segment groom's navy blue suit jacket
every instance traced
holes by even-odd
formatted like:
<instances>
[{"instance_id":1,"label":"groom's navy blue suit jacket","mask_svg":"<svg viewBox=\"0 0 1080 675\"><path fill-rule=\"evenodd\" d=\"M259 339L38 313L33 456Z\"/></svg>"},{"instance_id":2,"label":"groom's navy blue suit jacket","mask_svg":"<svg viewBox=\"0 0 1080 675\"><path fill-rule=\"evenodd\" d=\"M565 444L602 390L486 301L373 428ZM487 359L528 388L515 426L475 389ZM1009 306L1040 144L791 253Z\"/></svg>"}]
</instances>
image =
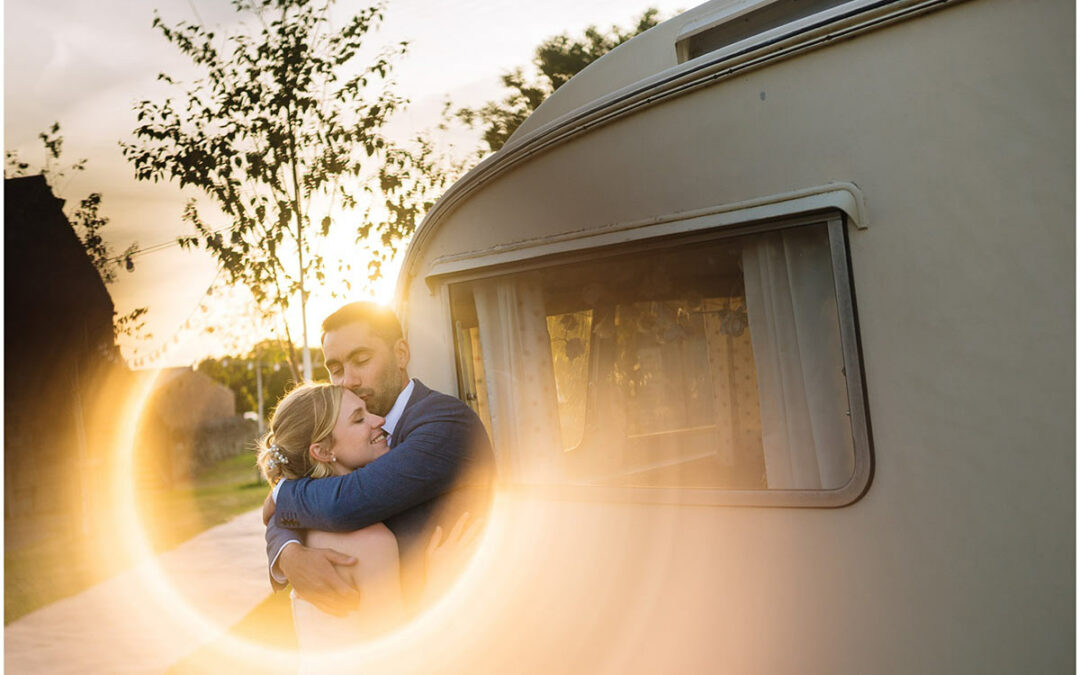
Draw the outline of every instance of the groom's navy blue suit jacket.
<instances>
[{"instance_id":1,"label":"groom's navy blue suit jacket","mask_svg":"<svg viewBox=\"0 0 1080 675\"><path fill-rule=\"evenodd\" d=\"M458 399L429 389L417 379L416 384L391 438L391 447L385 455L347 475L318 479L303 478L284 482L277 496L275 513L266 530L267 554L271 563L286 541L299 538L296 530L353 531L382 521L398 540L403 585L407 596L417 594L422 583L422 559L426 544L436 524L442 524L445 532L464 509L479 517L478 508L488 508L495 463L487 433L475 412Z\"/></svg>"}]
</instances>

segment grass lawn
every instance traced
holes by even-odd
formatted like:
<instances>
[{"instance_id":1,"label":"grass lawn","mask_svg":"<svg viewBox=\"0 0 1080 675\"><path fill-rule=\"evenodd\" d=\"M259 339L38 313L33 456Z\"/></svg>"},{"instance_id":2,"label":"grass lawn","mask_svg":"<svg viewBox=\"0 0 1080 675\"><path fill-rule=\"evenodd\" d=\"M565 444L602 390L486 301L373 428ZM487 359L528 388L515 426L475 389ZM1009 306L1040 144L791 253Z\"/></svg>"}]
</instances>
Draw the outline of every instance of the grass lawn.
<instances>
[{"instance_id":1,"label":"grass lawn","mask_svg":"<svg viewBox=\"0 0 1080 675\"><path fill-rule=\"evenodd\" d=\"M110 540L117 535L106 522L98 524L96 535L84 536L70 517L53 516L29 523L23 528L36 536L17 538L10 531L5 538L5 624L48 604L77 593L124 570L131 563L118 560ZM189 483L165 489L141 490L139 494L140 516L149 539L156 552L168 550L205 530L261 505L267 494L267 486L257 479L254 452L249 452L219 462L195 476Z\"/></svg>"},{"instance_id":2,"label":"grass lawn","mask_svg":"<svg viewBox=\"0 0 1080 675\"><path fill-rule=\"evenodd\" d=\"M255 468L255 452L248 452L225 460L211 466L194 478L190 485L167 490L147 490L138 495L141 505L140 514L146 532L156 553L169 550L207 529L225 522L235 516L260 506L267 496L268 486L260 480Z\"/></svg>"}]
</instances>

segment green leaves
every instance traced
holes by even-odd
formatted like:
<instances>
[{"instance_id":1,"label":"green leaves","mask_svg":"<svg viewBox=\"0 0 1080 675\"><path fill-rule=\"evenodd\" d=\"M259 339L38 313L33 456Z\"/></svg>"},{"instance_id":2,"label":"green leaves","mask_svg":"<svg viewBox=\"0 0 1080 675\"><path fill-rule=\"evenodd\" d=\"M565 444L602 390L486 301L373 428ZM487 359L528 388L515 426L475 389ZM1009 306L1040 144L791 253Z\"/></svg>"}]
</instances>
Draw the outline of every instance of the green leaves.
<instances>
[{"instance_id":1,"label":"green leaves","mask_svg":"<svg viewBox=\"0 0 1080 675\"><path fill-rule=\"evenodd\" d=\"M382 266L396 255L402 243L408 241L430 208L449 186L470 166L478 160L478 156L470 156L456 161L447 153L437 151L435 143L426 132L414 137L409 145L389 145L380 149L383 162L378 171L378 189L366 188L373 195L382 199L369 208L357 229L356 243L368 241L373 232L378 234L378 246L370 251L371 257L368 263L368 281L373 282L382 277Z\"/></svg>"},{"instance_id":2,"label":"green leaves","mask_svg":"<svg viewBox=\"0 0 1080 675\"><path fill-rule=\"evenodd\" d=\"M387 145L381 127L402 102L385 84L395 59L405 52L403 43L381 52L359 68L360 75L342 82L342 69L358 70L353 63L368 32L383 19L384 2L360 10L337 29L329 22L333 0L233 0L240 28L219 37L202 26L185 22L168 25L156 14L152 26L200 69L200 78L184 84L163 73L158 78L178 91L173 98L136 103L137 122L132 141L120 145L139 180L174 181L203 195L203 200L188 202L183 216L196 232L177 239L184 248L199 246L217 258L232 282L245 284L264 306L283 312L295 297L305 304L308 280L325 281L324 262L315 240L329 236L342 211L356 207L354 178L375 171L370 159ZM202 218L201 209L213 207L229 219L228 227L213 229Z\"/></svg>"},{"instance_id":3,"label":"green leaves","mask_svg":"<svg viewBox=\"0 0 1080 675\"><path fill-rule=\"evenodd\" d=\"M638 18L633 28L625 30L613 25L608 33L601 32L594 25L587 28L583 37L576 38L566 34L557 35L541 43L535 50L533 64L540 78L530 82L519 67L501 76L503 85L508 91L502 100L490 102L476 109L462 108L457 113L460 120L470 127L483 129L483 139L492 153L501 148L521 124L549 96L577 73L618 45L660 23L658 9L650 8Z\"/></svg>"},{"instance_id":4,"label":"green leaves","mask_svg":"<svg viewBox=\"0 0 1080 675\"><path fill-rule=\"evenodd\" d=\"M38 137L43 143L50 159L58 159L61 153L63 140L59 133L60 129L59 122L55 122L48 130L40 133Z\"/></svg>"}]
</instances>

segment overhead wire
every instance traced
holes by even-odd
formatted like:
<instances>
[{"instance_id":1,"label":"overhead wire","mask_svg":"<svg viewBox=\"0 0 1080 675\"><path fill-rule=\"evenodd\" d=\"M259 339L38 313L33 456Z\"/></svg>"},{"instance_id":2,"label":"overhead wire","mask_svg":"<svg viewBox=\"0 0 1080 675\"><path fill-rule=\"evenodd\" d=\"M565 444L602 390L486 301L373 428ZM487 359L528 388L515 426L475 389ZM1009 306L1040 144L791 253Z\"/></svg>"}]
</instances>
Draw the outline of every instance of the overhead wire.
<instances>
[{"instance_id":1,"label":"overhead wire","mask_svg":"<svg viewBox=\"0 0 1080 675\"><path fill-rule=\"evenodd\" d=\"M123 254L110 258L107 262L117 262L164 250L180 244L178 239L174 239L145 247L138 248L130 254L125 255ZM216 234L232 230L236 228L238 224L227 226L210 231L206 234Z\"/></svg>"},{"instance_id":2,"label":"overhead wire","mask_svg":"<svg viewBox=\"0 0 1080 675\"><path fill-rule=\"evenodd\" d=\"M190 326L191 320L200 309L204 309L204 302L211 294L225 268L221 265L210 283L193 308L170 336L163 341L159 342L159 347L144 356L139 354L144 350L138 350L127 360L136 367L141 367L143 361L148 357L154 362L163 355L170 343L175 343L178 339L179 334Z\"/></svg>"}]
</instances>

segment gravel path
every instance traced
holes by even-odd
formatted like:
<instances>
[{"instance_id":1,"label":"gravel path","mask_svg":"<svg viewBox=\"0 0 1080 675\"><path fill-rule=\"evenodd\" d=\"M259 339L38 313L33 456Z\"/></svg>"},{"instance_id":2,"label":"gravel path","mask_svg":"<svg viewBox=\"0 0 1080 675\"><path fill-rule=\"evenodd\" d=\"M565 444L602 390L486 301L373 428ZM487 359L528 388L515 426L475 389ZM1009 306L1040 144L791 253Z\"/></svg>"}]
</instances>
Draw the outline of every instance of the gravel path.
<instances>
[{"instance_id":1,"label":"gravel path","mask_svg":"<svg viewBox=\"0 0 1080 675\"><path fill-rule=\"evenodd\" d=\"M160 673L189 653L215 639L269 595L261 519L257 509L211 529L146 563L71 597L59 601L16 620L5 627L5 671L11 673Z\"/></svg>"}]
</instances>

